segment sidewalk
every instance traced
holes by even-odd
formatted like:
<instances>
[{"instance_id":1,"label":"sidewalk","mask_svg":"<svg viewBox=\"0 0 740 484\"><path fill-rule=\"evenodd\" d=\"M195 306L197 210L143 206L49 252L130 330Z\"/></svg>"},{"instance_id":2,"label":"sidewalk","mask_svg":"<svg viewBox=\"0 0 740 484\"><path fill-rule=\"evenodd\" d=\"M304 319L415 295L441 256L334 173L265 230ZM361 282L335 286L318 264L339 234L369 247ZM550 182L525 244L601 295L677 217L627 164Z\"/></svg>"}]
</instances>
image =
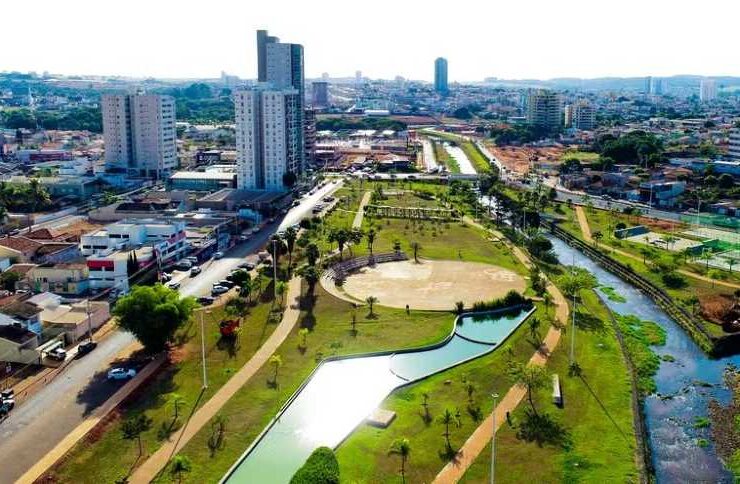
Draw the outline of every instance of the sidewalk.
<instances>
[{"instance_id":1,"label":"sidewalk","mask_svg":"<svg viewBox=\"0 0 740 484\"><path fill-rule=\"evenodd\" d=\"M359 206L358 210L353 221L352 228L357 228L357 229L361 228L362 223L364 216L364 210L365 206L369 203L372 194L370 191L366 191L364 194Z\"/></svg>"},{"instance_id":2,"label":"sidewalk","mask_svg":"<svg viewBox=\"0 0 740 484\"><path fill-rule=\"evenodd\" d=\"M129 482L134 483L150 483L165 467L171 458L185 446L221 409L235 394L269 359L289 335L298 321L300 310L298 304L301 292L301 280L298 276L290 280L287 295L288 305L284 311L282 320L265 343L241 369L230 379L191 417L175 440L167 441L139 467L134 472L131 476Z\"/></svg>"},{"instance_id":3,"label":"sidewalk","mask_svg":"<svg viewBox=\"0 0 740 484\"><path fill-rule=\"evenodd\" d=\"M575 210L577 218L584 240L589 243L593 244L594 242L588 221L582 206L576 206ZM729 282L719 280L715 280L680 268L677 272L685 276L706 282L723 286L735 289L740 289L740 284L736 284ZM596 242L596 246L608 252L613 252L632 259L642 262L642 260L639 256Z\"/></svg>"},{"instance_id":4,"label":"sidewalk","mask_svg":"<svg viewBox=\"0 0 740 484\"><path fill-rule=\"evenodd\" d=\"M505 420L506 412L512 412L526 396L526 389L519 385L510 388L503 397L495 409L473 432L460 449L456 460L450 462L438 473L433 482L440 484L455 483L459 481L468 469L492 439L494 423L497 430ZM528 363L539 366L544 366L547 362L551 353L559 342L561 332L556 328L551 326L540 349L530 359ZM569 308L567 302L561 292L552 283L548 282L547 291L552 295L556 310L556 316L561 324L568 324ZM488 230L502 240L505 244L525 266L530 267L531 263L527 255L517 247L510 244L501 233L495 230ZM466 222L486 230L483 226L466 217Z\"/></svg>"}]
</instances>

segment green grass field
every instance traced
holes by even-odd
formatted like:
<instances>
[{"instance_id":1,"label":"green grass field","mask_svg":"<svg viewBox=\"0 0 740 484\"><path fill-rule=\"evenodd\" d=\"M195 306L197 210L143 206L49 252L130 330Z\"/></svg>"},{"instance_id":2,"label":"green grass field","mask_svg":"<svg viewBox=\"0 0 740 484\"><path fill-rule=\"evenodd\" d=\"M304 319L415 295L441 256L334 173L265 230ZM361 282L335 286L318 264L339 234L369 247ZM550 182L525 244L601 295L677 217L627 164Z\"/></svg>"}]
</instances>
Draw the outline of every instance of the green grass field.
<instances>
[{"instance_id":1,"label":"green grass field","mask_svg":"<svg viewBox=\"0 0 740 484\"><path fill-rule=\"evenodd\" d=\"M504 423L497 434L496 482L509 483L532 482L607 482L622 483L639 481L635 458L635 439L632 422L631 387L627 366L605 309L592 291L582 295L586 307L577 315L576 358L583 370L583 378L568 377L568 342L571 336L566 333L548 364L548 371L559 374L565 406L561 409L552 404L550 386L536 395L536 405L539 411L548 413L559 424L570 441L566 446L546 442L542 446L518 438L516 428ZM460 482L469 483L485 483L490 479L490 444L478 457ZM525 400L512 415L512 422L515 427L521 420L528 405ZM413 456L410 465L414 465Z\"/></svg>"}]
</instances>

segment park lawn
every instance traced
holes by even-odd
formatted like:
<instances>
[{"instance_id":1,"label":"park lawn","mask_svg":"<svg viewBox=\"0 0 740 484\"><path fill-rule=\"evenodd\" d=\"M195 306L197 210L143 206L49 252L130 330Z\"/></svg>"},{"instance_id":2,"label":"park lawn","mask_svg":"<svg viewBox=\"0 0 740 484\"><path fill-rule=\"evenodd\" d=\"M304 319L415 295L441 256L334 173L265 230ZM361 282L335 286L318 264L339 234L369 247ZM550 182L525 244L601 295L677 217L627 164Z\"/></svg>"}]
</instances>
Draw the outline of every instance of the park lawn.
<instances>
[{"instance_id":1,"label":"park lawn","mask_svg":"<svg viewBox=\"0 0 740 484\"><path fill-rule=\"evenodd\" d=\"M163 426L168 427L173 423L174 410L169 397L175 393L183 397L185 403L179 409L180 416L173 429L179 428L190 413L207 401L242 365L248 361L274 330L275 324L269 321L271 302L263 302L251 308L241 325L240 344L236 349L222 341L218 329L218 323L225 317L224 306L206 308L210 313L205 315L206 331L206 361L208 372L208 387L201 397L202 376L199 315L196 314L181 334L185 342L172 351L172 362L119 409L119 416L106 425L104 430L95 430L85 439L76 445L52 472L54 482L115 482L126 475L136 463L138 454L136 441L123 441L121 427L124 419L143 412L153 421L151 428L142 434L144 456L138 464L160 447L166 437L160 435Z\"/></svg>"},{"instance_id":2,"label":"park lawn","mask_svg":"<svg viewBox=\"0 0 740 484\"><path fill-rule=\"evenodd\" d=\"M411 457L407 467L406 482L431 482L448 460L445 454L444 426L436 420L447 407L454 413L459 410L461 417L461 427L451 426L451 444L458 449L492 409L491 393L495 391L503 395L512 386L506 369L511 362L526 362L537 349L526 320L501 347L491 353L395 391L382 403L381 408L396 412L396 418L387 429L379 429L363 424L337 448L342 483L359 483L402 482L399 474L400 462L398 456L388 455L388 451L395 439L408 438L411 445ZM537 317L543 322L538 332L542 338L550 328L549 320L540 306L532 317ZM423 393L428 394L428 406L431 420L424 420ZM468 383L473 383L475 390L470 403L466 389Z\"/></svg>"},{"instance_id":3,"label":"park lawn","mask_svg":"<svg viewBox=\"0 0 740 484\"><path fill-rule=\"evenodd\" d=\"M366 308L357 309L357 336L351 333L352 305L329 295L318 284L315 291L316 300L313 310L303 310L299 322L277 352L282 358L283 363L279 370L277 388L270 386L274 369L267 363L254 376L220 411L228 420L224 447L212 455L207 443L213 429L207 424L180 452L193 462L193 470L185 476L185 481L197 483L217 482L235 462L315 368L322 359L331 356L423 346L442 340L451 332L454 316L447 312L413 311L408 316L404 310L376 306L377 319L366 318ZM299 349L301 342L299 330L302 326L312 328L307 338L307 351ZM156 482L170 482L170 472L166 468Z\"/></svg>"},{"instance_id":4,"label":"park lawn","mask_svg":"<svg viewBox=\"0 0 740 484\"><path fill-rule=\"evenodd\" d=\"M384 191L385 197L386 198L377 202L378 205L384 205L400 207L414 207L435 208L439 208L439 202L434 199L427 199L417 195L412 191L408 191L399 187L400 188L389 188ZM391 193L395 191L395 194Z\"/></svg>"},{"instance_id":5,"label":"park lawn","mask_svg":"<svg viewBox=\"0 0 740 484\"><path fill-rule=\"evenodd\" d=\"M487 263L506 268L523 275L527 273L526 269L502 242L495 242L487 239L487 234L481 229L454 221L444 222L430 221L413 223L410 219L375 219L371 221L366 217L363 222L363 229L375 228L377 235L373 250L377 253L392 252L394 241L399 240L403 251L411 258L414 254L410 244L417 241L420 245L419 256L423 258L457 260ZM364 245L355 249L355 253L366 253L367 249Z\"/></svg>"},{"instance_id":6,"label":"park lawn","mask_svg":"<svg viewBox=\"0 0 740 484\"><path fill-rule=\"evenodd\" d=\"M636 442L633 424L630 377L626 363L605 308L592 291L582 293L584 309L578 311L575 356L583 371L583 378L568 377L568 359L570 335L566 332L547 365L548 371L559 374L565 407L561 410L551 403L552 386L537 393L535 402L538 411L550 414L565 430L571 441L570 449L548 444L541 446L517 438L515 429L504 423L496 434L496 481L501 483L540 482L639 482L639 477L635 457ZM461 482L466 483L481 483L489 481L491 452L490 443L470 467ZM512 423L520 421L529 405L525 399L512 414ZM409 465L414 466L413 453Z\"/></svg>"}]
</instances>

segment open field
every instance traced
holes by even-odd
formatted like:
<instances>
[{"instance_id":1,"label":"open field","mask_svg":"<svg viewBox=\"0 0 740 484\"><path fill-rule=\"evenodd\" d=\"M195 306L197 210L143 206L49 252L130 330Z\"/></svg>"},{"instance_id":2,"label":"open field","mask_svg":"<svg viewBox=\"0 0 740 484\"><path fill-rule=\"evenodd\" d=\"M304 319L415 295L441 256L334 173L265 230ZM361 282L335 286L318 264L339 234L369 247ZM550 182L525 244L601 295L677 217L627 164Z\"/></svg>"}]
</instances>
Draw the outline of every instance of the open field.
<instances>
[{"instance_id":1,"label":"open field","mask_svg":"<svg viewBox=\"0 0 740 484\"><path fill-rule=\"evenodd\" d=\"M606 310L591 291L582 294L585 307L577 312L576 358L583 371L582 378L568 376L568 345L561 345L555 350L547 367L549 371L559 375L564 399L564 408L558 408L552 404L551 385L536 394L535 405L539 412L549 414L556 423L552 430L558 429L552 440L543 442L541 446L517 436L518 426L523 420L529 406L525 401L511 416L512 425L504 423L496 436L496 483L520 483L525 475L527 482L639 482L635 459L635 438L632 423L631 386L627 367ZM461 482L468 483L484 483L489 481L491 449L489 445L478 457ZM410 466L415 465L412 457Z\"/></svg>"},{"instance_id":2,"label":"open field","mask_svg":"<svg viewBox=\"0 0 740 484\"><path fill-rule=\"evenodd\" d=\"M511 290L523 293L527 287L523 277L511 271L495 266L481 263L437 260L420 260L418 264L411 259L408 261L383 263L372 267L366 267L349 276L343 285L344 292L362 301L369 296L377 297L381 304L391 307L403 308L408 304L414 309L451 310L457 301L463 301L466 307L471 307L473 303L503 297Z\"/></svg>"}]
</instances>

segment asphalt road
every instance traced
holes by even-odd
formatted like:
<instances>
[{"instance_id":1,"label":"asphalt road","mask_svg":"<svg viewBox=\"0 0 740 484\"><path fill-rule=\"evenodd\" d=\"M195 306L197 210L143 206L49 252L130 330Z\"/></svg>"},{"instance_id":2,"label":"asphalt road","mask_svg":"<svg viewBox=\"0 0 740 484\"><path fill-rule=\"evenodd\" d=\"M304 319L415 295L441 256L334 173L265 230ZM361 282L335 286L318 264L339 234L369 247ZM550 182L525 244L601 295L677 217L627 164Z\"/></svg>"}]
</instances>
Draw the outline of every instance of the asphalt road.
<instances>
[{"instance_id":1,"label":"asphalt road","mask_svg":"<svg viewBox=\"0 0 740 484\"><path fill-rule=\"evenodd\" d=\"M0 423L0 483L10 483L15 481L115 392L124 383L120 382L108 382L106 378L107 371L112 367L127 364L116 360L116 356L135 340L128 332L115 331L100 341L96 349L79 360L73 361L49 384L14 409L6 421ZM183 296L198 296L210 294L213 283L225 278L232 269L245 260L256 259L255 254L278 228L298 223L301 218L311 215L313 206L323 197L337 189L342 183L328 183L312 195L301 200L301 204L291 209L282 221L277 221L265 227L247 241L238 245L227 251L222 259L209 261L201 265L203 272L194 278L184 277L180 291Z\"/></svg>"}]
</instances>

